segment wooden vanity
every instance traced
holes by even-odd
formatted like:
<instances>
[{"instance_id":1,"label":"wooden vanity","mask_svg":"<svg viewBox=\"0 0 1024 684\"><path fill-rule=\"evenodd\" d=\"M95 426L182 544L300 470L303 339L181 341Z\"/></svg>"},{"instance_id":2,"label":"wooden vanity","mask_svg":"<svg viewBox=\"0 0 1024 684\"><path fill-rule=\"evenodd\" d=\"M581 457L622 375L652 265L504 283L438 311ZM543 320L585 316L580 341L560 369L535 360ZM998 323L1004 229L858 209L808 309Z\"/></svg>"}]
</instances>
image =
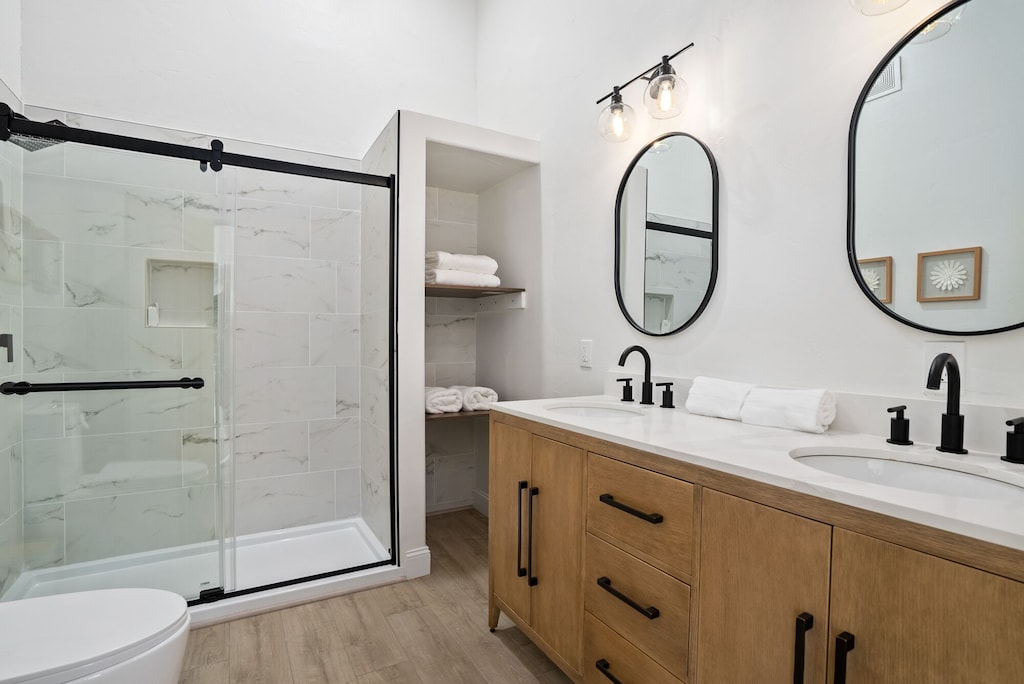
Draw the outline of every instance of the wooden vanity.
<instances>
[{"instance_id":1,"label":"wooden vanity","mask_svg":"<svg viewBox=\"0 0 1024 684\"><path fill-rule=\"evenodd\" d=\"M504 412L492 410L490 438L490 568L489 623L493 630L503 612L575 682L738 684L807 683L891 684L976 682L1011 684L1024 683L1024 552L645 451Z\"/></svg>"}]
</instances>

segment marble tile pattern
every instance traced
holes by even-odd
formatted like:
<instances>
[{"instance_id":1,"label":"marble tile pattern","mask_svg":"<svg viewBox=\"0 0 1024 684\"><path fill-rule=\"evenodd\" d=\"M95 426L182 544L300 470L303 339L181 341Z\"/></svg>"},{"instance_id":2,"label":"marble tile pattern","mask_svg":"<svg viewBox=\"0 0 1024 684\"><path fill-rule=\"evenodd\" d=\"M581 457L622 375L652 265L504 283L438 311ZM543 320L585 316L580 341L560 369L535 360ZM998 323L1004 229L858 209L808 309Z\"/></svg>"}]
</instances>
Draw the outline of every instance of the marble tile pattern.
<instances>
[{"instance_id":1,"label":"marble tile pattern","mask_svg":"<svg viewBox=\"0 0 1024 684\"><path fill-rule=\"evenodd\" d=\"M368 527L385 548L392 549L391 499L393 486L391 462L391 435L389 377L393 356L391 349L389 324L391 300L390 283L390 254L391 248L390 195L384 188L363 188L359 205L362 217L359 257L361 265L359 285L360 317L360 346L359 405L364 408L360 416L359 428L360 446L360 494L361 514ZM389 176L397 173L399 117L397 113L364 156L362 171L369 173Z\"/></svg>"},{"instance_id":2,"label":"marble tile pattern","mask_svg":"<svg viewBox=\"0 0 1024 684\"><path fill-rule=\"evenodd\" d=\"M0 142L0 334L13 334L14 360L8 363L5 349L0 349L0 382L20 380L23 366L20 350L22 340L24 251L22 197L24 151L9 142ZM23 466L23 432L21 424L22 398L4 395L0 400L0 598L10 588L22 573L26 561L23 542L24 499L21 486ZM0 100L18 111L22 106L0 80Z\"/></svg>"},{"instance_id":3,"label":"marble tile pattern","mask_svg":"<svg viewBox=\"0 0 1024 684\"><path fill-rule=\"evenodd\" d=\"M12 327L25 342L12 367L0 373L39 382L204 376L209 384L202 390L145 390L37 395L0 402L0 590L10 585L22 567L43 568L213 539L217 492L216 372L223 361L232 362L236 534L260 532L360 515L364 490L362 442L363 253L373 253L384 276L374 276L375 298L384 304L384 321L370 315L372 359L387 367L388 233L362 244L362 189L352 184L242 169L202 174L195 163L65 144L28 156L23 170L0 154L0 326ZM147 327L147 261L212 263L229 258L232 283L215 282L213 288L234 301L228 325L217 323L233 335L234 360L218 358L216 329L200 327ZM41 120L60 118L73 126L191 145L209 145L210 137L36 109L28 115ZM359 169L356 161L226 141L227 150L348 170ZM374 381L371 405L387 425L387 390ZM384 475L370 459L377 489L388 481L388 449L383 450ZM4 554L26 541L31 554L11 560ZM385 510L373 512L390 529L389 499ZM220 253L228 232L231 249ZM23 196L24 207L10 204Z\"/></svg>"}]
</instances>

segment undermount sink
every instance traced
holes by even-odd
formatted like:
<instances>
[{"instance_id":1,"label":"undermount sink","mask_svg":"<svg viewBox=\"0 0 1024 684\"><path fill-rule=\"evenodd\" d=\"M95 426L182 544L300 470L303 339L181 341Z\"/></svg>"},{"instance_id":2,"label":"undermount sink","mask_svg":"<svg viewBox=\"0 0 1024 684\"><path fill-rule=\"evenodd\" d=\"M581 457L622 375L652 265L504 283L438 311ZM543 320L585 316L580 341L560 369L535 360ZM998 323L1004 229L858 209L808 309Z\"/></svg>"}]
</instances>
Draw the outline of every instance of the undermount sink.
<instances>
[{"instance_id":1,"label":"undermount sink","mask_svg":"<svg viewBox=\"0 0 1024 684\"><path fill-rule=\"evenodd\" d=\"M544 405L545 410L558 414L582 417L597 418L633 418L643 415L639 409L633 407L597 401L574 401L570 402L560 402Z\"/></svg>"},{"instance_id":2,"label":"undermount sink","mask_svg":"<svg viewBox=\"0 0 1024 684\"><path fill-rule=\"evenodd\" d=\"M922 457L918 460L911 460L901 455L864 449L822 449L807 448L793 450L790 455L799 463L829 473L865 482L920 492L971 498L1024 501L1024 479L1018 484L1000 479L993 473L986 473L982 467L962 464L939 457Z\"/></svg>"}]
</instances>

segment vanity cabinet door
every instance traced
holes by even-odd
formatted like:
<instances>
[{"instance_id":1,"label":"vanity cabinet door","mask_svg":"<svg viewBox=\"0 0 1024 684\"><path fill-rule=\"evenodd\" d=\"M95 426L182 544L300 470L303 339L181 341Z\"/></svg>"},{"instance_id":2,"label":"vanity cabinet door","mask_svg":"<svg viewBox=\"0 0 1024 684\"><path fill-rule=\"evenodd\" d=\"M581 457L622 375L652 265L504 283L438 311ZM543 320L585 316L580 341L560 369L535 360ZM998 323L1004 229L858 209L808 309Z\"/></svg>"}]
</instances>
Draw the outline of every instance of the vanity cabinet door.
<instances>
[{"instance_id":1,"label":"vanity cabinet door","mask_svg":"<svg viewBox=\"0 0 1024 684\"><path fill-rule=\"evenodd\" d=\"M530 622L530 589L526 572L529 537L528 506L532 459L532 434L525 430L494 422L490 429L489 514L489 573L492 593L498 597L525 622ZM491 627L497 626L498 610L491 602Z\"/></svg>"},{"instance_id":2,"label":"vanity cabinet door","mask_svg":"<svg viewBox=\"0 0 1024 684\"><path fill-rule=\"evenodd\" d=\"M836 528L833 540L829 682L833 682L836 634L847 632L854 636L854 648L846 655L846 683L851 684L917 684L923 682L954 684L981 682L1004 684L1024 682L1024 584L879 540Z\"/></svg>"},{"instance_id":3,"label":"vanity cabinet door","mask_svg":"<svg viewBox=\"0 0 1024 684\"><path fill-rule=\"evenodd\" d=\"M704 684L755 682L762 684L793 684L798 650L798 617L805 612L813 617L813 626L803 633L803 681L812 684L825 683L826 667L831 531L830 526L705 488L702 493L701 558L697 659L697 683ZM884 678L864 681L888 681Z\"/></svg>"}]
</instances>

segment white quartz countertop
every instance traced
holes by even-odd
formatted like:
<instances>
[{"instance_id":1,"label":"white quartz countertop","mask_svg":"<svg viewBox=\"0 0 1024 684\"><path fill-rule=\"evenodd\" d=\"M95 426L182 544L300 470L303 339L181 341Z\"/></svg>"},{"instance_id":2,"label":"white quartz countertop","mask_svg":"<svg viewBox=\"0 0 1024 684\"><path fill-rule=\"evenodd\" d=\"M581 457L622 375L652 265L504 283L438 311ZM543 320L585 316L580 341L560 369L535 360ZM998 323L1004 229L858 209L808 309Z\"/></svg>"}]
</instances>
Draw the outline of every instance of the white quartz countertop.
<instances>
[{"instance_id":1,"label":"white quartz countertop","mask_svg":"<svg viewBox=\"0 0 1024 684\"><path fill-rule=\"evenodd\" d=\"M832 431L819 434L748 425L741 422L690 414L683 408L668 409L621 402L608 395L499 402L492 405L493 410L677 460L909 521L1024 551L1024 497L1014 501L934 494L870 483L824 472L799 462L790 455L796 449L830 452L867 449L897 460L908 460L939 466L954 464L957 469L982 473L989 477L1024 487L1024 466L1001 461L998 455L973 452L963 456L938 453L933 444L919 443L909 446L892 446L884 440L889 435ZM625 414L621 417L589 417L556 413L547 407L585 404L627 407L642 411L640 416Z\"/></svg>"}]
</instances>

